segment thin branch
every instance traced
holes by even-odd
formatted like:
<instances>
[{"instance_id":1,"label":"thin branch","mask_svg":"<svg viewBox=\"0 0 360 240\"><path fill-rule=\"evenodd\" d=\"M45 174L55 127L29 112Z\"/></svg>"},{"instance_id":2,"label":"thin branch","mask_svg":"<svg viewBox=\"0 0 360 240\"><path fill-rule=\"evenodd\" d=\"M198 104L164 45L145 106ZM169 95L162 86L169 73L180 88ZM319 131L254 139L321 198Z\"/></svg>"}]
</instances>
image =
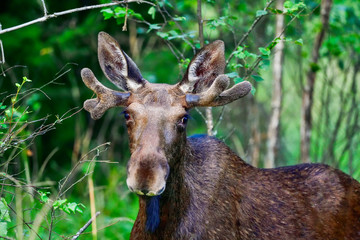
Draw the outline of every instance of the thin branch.
<instances>
[{"instance_id":1,"label":"thin branch","mask_svg":"<svg viewBox=\"0 0 360 240\"><path fill-rule=\"evenodd\" d=\"M197 0L197 12L198 28L200 45L201 49L204 45L204 41L203 24L204 21L202 17L202 13L201 0ZM206 110L206 117L207 133L210 137L211 136L213 135L213 131L212 131L214 127L213 122L212 108L211 107L207 107Z\"/></svg>"},{"instance_id":2,"label":"thin branch","mask_svg":"<svg viewBox=\"0 0 360 240\"><path fill-rule=\"evenodd\" d=\"M101 212L96 212L96 214L81 228L72 239L72 240L76 240L80 235L81 234L85 231L96 218L100 213Z\"/></svg>"},{"instance_id":3,"label":"thin branch","mask_svg":"<svg viewBox=\"0 0 360 240\"><path fill-rule=\"evenodd\" d=\"M201 8L201 0L197 0L197 13L198 23L199 35L200 47L202 48L204 46L204 42L203 27L202 11Z\"/></svg>"},{"instance_id":4,"label":"thin branch","mask_svg":"<svg viewBox=\"0 0 360 240\"><path fill-rule=\"evenodd\" d=\"M44 14L44 16L47 16L48 12L47 11L46 5L44 0L41 0L43 8Z\"/></svg>"},{"instance_id":5,"label":"thin branch","mask_svg":"<svg viewBox=\"0 0 360 240\"><path fill-rule=\"evenodd\" d=\"M267 46L271 46L272 42L273 44L275 40L276 42L276 39L280 39L286 30L292 23L295 19L297 19L300 14L305 10L303 8L298 14L292 17L292 18L283 29L280 33L280 34L275 37ZM262 56L259 56L254 63L250 69L249 69L244 77L245 80L250 76L260 63L263 59ZM276 45L272 46L273 47ZM272 49L271 47L270 50ZM229 58L230 60L230 57Z\"/></svg>"},{"instance_id":6,"label":"thin branch","mask_svg":"<svg viewBox=\"0 0 360 240\"><path fill-rule=\"evenodd\" d=\"M44 22L48 20L48 19L55 18L59 16L65 15L77 12L95 9L99 8L108 7L124 3L129 3L133 2L140 3L145 3L153 6L157 6L155 4L148 1L138 0L127 0L125 1L115 1L110 3L94 5L77 8L54 13L45 15L42 17L33 20L13 27L7 28L3 30L0 30L0 35L9 32L23 28L40 22Z\"/></svg>"},{"instance_id":7,"label":"thin branch","mask_svg":"<svg viewBox=\"0 0 360 240\"><path fill-rule=\"evenodd\" d=\"M238 47L241 46L248 37L251 32L252 32L255 27L265 15L261 15L255 19L253 23L247 32L245 33L236 46L226 61L226 65L228 65L228 64L233 57ZM269 7L275 0L270 0L267 4L264 9L265 12Z\"/></svg>"},{"instance_id":8,"label":"thin branch","mask_svg":"<svg viewBox=\"0 0 360 240\"><path fill-rule=\"evenodd\" d=\"M127 26L128 12L128 5L126 2L126 11L124 20L124 24L122 28L122 31L127 31Z\"/></svg>"},{"instance_id":9,"label":"thin branch","mask_svg":"<svg viewBox=\"0 0 360 240\"><path fill-rule=\"evenodd\" d=\"M21 216L20 219L30 230L31 234L35 234L39 239L42 239L37 232L38 231L35 231ZM10 206L12 205L7 205L10 210L18 217L18 213Z\"/></svg>"},{"instance_id":10,"label":"thin branch","mask_svg":"<svg viewBox=\"0 0 360 240\"><path fill-rule=\"evenodd\" d=\"M169 13L164 5L162 8L162 12L160 8L159 11L161 14L165 22L164 27L167 21L166 18L163 14L163 12L173 21L179 30L180 30L181 34L185 36L183 39L192 49L194 56L196 53L196 47L186 38L188 38L185 33L185 32L181 26L178 22L179 21L174 20L174 17Z\"/></svg>"},{"instance_id":11,"label":"thin branch","mask_svg":"<svg viewBox=\"0 0 360 240\"><path fill-rule=\"evenodd\" d=\"M220 124L222 122L225 111L226 106L227 105L223 106L220 114L214 126L212 131L216 131L216 130Z\"/></svg>"}]
</instances>

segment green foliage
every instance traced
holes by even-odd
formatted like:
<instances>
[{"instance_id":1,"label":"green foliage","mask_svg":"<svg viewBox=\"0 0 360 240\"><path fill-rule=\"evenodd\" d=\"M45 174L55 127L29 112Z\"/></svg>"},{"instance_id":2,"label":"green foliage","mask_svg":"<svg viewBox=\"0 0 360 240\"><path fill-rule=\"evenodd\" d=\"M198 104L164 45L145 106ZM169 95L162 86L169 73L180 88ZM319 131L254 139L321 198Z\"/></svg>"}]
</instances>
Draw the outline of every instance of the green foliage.
<instances>
[{"instance_id":1,"label":"green foliage","mask_svg":"<svg viewBox=\"0 0 360 240\"><path fill-rule=\"evenodd\" d=\"M7 204L6 200L3 198L1 198L0 205L0 236L7 236L8 230L8 223L11 222L8 205Z\"/></svg>"},{"instance_id":2,"label":"green foliage","mask_svg":"<svg viewBox=\"0 0 360 240\"><path fill-rule=\"evenodd\" d=\"M302 2L295 3L292 1L285 1L284 4L283 9L284 7L283 14L293 15L304 9L306 9L306 7L305 3L301 1Z\"/></svg>"},{"instance_id":3,"label":"green foliage","mask_svg":"<svg viewBox=\"0 0 360 240\"><path fill-rule=\"evenodd\" d=\"M261 17L262 16L267 15L268 12L264 10L258 10L256 13L256 17Z\"/></svg>"},{"instance_id":4,"label":"green foliage","mask_svg":"<svg viewBox=\"0 0 360 240\"><path fill-rule=\"evenodd\" d=\"M140 13L136 13L134 10L128 8L120 7L116 7L114 8L106 8L101 10L101 11L103 14L105 20L113 18L116 19L117 23L120 24L124 23L125 18L129 17L133 17L140 20L143 20L143 18L141 14ZM155 12L153 14L155 17Z\"/></svg>"}]
</instances>

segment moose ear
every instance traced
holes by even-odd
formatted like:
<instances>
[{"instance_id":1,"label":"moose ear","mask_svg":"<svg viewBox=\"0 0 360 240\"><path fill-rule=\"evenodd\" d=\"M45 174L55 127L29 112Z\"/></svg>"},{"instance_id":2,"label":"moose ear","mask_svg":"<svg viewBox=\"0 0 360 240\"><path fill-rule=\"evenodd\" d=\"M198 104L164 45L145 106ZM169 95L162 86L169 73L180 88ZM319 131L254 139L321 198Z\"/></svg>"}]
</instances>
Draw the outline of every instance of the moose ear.
<instances>
[{"instance_id":1,"label":"moose ear","mask_svg":"<svg viewBox=\"0 0 360 240\"><path fill-rule=\"evenodd\" d=\"M207 45L200 50L195 56L190 63L186 72L182 80L179 84L179 88L185 93L200 93L206 91L212 84L218 75L223 74L225 66L224 48L224 44L222 40L217 40L212 43Z\"/></svg>"},{"instance_id":2,"label":"moose ear","mask_svg":"<svg viewBox=\"0 0 360 240\"><path fill-rule=\"evenodd\" d=\"M109 80L118 87L123 90L128 91L135 91L144 85L146 81L142 76L137 66L127 54L122 51L117 41L105 32L100 32L98 36L98 57L101 68L104 73Z\"/></svg>"}]
</instances>

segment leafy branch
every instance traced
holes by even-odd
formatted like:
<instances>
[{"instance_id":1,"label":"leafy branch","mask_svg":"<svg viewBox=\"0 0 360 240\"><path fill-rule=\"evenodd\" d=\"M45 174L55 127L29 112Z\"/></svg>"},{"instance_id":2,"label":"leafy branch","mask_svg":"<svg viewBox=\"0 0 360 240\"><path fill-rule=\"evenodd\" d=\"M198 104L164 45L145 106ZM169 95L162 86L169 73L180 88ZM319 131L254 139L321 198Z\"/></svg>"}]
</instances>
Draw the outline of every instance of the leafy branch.
<instances>
[{"instance_id":1,"label":"leafy branch","mask_svg":"<svg viewBox=\"0 0 360 240\"><path fill-rule=\"evenodd\" d=\"M118 1L114 1L110 3L101 4L88 6L67 10L50 14L47 13L46 5L44 0L41 0L44 12L44 15L41 17L22 24L12 27L1 30L0 31L0 35L9 32L23 28L37 23L44 22L52 18L55 18L60 16L69 14L77 12L85 11L95 9L107 7L117 5L124 3L130 3L134 2L139 3L144 3L155 6L156 5L148 1L140 0L130 0Z\"/></svg>"}]
</instances>

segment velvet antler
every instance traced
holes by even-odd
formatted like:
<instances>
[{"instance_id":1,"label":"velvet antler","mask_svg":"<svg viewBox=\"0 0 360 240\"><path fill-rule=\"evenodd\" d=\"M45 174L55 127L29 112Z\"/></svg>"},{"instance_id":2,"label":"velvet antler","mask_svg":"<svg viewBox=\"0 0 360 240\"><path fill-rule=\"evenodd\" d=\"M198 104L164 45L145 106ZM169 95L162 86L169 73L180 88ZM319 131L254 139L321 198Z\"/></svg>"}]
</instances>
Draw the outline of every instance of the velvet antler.
<instances>
[{"instance_id":1,"label":"velvet antler","mask_svg":"<svg viewBox=\"0 0 360 240\"><path fill-rule=\"evenodd\" d=\"M86 100L84 103L84 109L90 112L91 116L94 120L101 118L105 111L112 107L121 106L126 106L127 101L130 96L130 92L123 92L115 91L106 87L99 82L96 78L91 70L87 68L83 68L81 72L81 76L83 81L87 87L97 94L97 98Z\"/></svg>"},{"instance_id":2,"label":"velvet antler","mask_svg":"<svg viewBox=\"0 0 360 240\"><path fill-rule=\"evenodd\" d=\"M189 108L197 106L212 106L212 107L225 105L245 96L251 91L252 85L248 81L244 81L235 85L229 89L225 90L229 84L229 78L225 75L219 75L211 86L208 90L202 93L198 94L186 94L186 99L187 107Z\"/></svg>"},{"instance_id":3,"label":"velvet antler","mask_svg":"<svg viewBox=\"0 0 360 240\"><path fill-rule=\"evenodd\" d=\"M198 52L190 63L186 73L181 81L177 86L186 94L185 99L187 107L189 108L197 106L219 106L224 105L243 97L249 93L252 87L250 83L246 81L237 84L226 90L229 85L229 78L223 74L225 68L224 43L220 39L207 45Z\"/></svg>"}]
</instances>

